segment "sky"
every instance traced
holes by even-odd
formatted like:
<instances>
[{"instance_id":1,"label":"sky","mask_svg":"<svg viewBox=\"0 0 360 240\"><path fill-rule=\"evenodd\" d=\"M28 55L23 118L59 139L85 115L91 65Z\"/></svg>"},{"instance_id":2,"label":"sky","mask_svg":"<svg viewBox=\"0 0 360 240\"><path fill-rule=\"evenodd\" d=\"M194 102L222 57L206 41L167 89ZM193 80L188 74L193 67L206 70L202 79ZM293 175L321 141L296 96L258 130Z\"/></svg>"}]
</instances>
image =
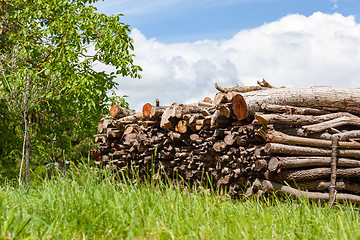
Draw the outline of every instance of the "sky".
<instances>
[{"instance_id":1,"label":"sky","mask_svg":"<svg viewBox=\"0 0 360 240\"><path fill-rule=\"evenodd\" d=\"M134 41L134 63L143 67L141 80L119 77L115 80L119 83L116 93L121 96L126 95L131 108L140 111L145 103L155 104L155 98L160 98L160 105L169 105L175 102L188 104L200 101L206 96L213 97L217 91L214 86L215 82L225 87L256 85L256 81L263 78L273 85L290 87L307 86L328 86L352 88L360 88L360 0L195 0L104 0L95 4L99 12L107 14L125 14L120 20L131 27L130 35ZM100 70L111 71L111 67L98 64L94 67Z\"/></svg>"}]
</instances>

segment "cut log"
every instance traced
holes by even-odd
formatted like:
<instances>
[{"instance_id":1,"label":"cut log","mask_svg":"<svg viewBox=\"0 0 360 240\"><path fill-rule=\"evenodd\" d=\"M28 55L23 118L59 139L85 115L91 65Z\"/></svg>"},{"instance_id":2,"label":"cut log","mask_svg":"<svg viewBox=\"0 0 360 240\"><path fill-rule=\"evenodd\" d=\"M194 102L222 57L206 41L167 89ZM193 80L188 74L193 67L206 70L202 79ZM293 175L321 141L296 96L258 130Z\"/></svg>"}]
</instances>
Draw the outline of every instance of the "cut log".
<instances>
[{"instance_id":1,"label":"cut log","mask_svg":"<svg viewBox=\"0 0 360 240\"><path fill-rule=\"evenodd\" d=\"M247 111L246 113L247 105L247 104L244 99L240 94L236 95L235 95L232 100L232 107L233 111L236 116L238 120L243 120L247 118L248 116Z\"/></svg>"},{"instance_id":2,"label":"cut log","mask_svg":"<svg viewBox=\"0 0 360 240\"><path fill-rule=\"evenodd\" d=\"M255 113L255 118L263 125L274 124L293 125L293 126L310 125L315 124L331 120L343 117L348 117L352 119L354 119L359 118L349 113L345 112L336 112L338 113L333 113L324 115L316 116L305 115L301 115L273 114L269 114Z\"/></svg>"},{"instance_id":3,"label":"cut log","mask_svg":"<svg viewBox=\"0 0 360 240\"><path fill-rule=\"evenodd\" d=\"M268 169L271 171L275 171L280 168L283 169L296 168L315 167L319 167L330 166L331 158L329 157L315 157L311 156L307 157L303 156L295 157L285 157L277 156L275 157L271 157L271 158L268 164ZM360 162L359 160L344 158L339 158L337 164L337 166L342 167L360 167Z\"/></svg>"},{"instance_id":4,"label":"cut log","mask_svg":"<svg viewBox=\"0 0 360 240\"><path fill-rule=\"evenodd\" d=\"M301 137L288 135L281 132L269 129L268 129L263 128L258 131L257 130L257 134L264 138L267 142L278 143L280 143L292 145L315 146L316 147L330 147L332 143L331 140L316 139L310 138ZM339 148L347 148L360 149L360 143L356 142L339 142Z\"/></svg>"},{"instance_id":5,"label":"cut log","mask_svg":"<svg viewBox=\"0 0 360 240\"><path fill-rule=\"evenodd\" d=\"M221 152L225 150L227 145L222 141L218 141L214 143L213 148L216 152Z\"/></svg>"},{"instance_id":6,"label":"cut log","mask_svg":"<svg viewBox=\"0 0 360 240\"><path fill-rule=\"evenodd\" d=\"M227 97L225 96L227 95L222 92L218 92L218 94L217 92L214 98L214 102L217 106L218 105L221 103L227 103L228 101Z\"/></svg>"},{"instance_id":7,"label":"cut log","mask_svg":"<svg viewBox=\"0 0 360 240\"><path fill-rule=\"evenodd\" d=\"M323 131L330 128L334 128L346 125L349 125L360 126L360 118L356 116L344 116L331 120L327 121L311 125L301 127L304 129L304 130L311 133Z\"/></svg>"},{"instance_id":8,"label":"cut log","mask_svg":"<svg viewBox=\"0 0 360 240\"><path fill-rule=\"evenodd\" d=\"M294 183L290 182L289 185L296 188L301 189L312 191L328 191L330 186L330 182L327 180L313 180L311 181ZM360 194L360 184L348 181L337 181L336 184L336 189L339 191L344 191L351 192L356 194Z\"/></svg>"},{"instance_id":9,"label":"cut log","mask_svg":"<svg viewBox=\"0 0 360 240\"><path fill-rule=\"evenodd\" d=\"M215 88L221 92L224 93L228 93L226 92L232 91L241 93L250 92L254 91L268 89L260 86L243 86L245 87L237 86L229 88L225 88L216 83L215 84Z\"/></svg>"},{"instance_id":10,"label":"cut log","mask_svg":"<svg viewBox=\"0 0 360 240\"><path fill-rule=\"evenodd\" d=\"M298 107L285 105L266 104L262 104L261 107L262 111L278 112L290 114L307 115L320 115L329 114L330 112L328 111L315 108Z\"/></svg>"},{"instance_id":11,"label":"cut log","mask_svg":"<svg viewBox=\"0 0 360 240\"><path fill-rule=\"evenodd\" d=\"M187 130L187 122L184 120L180 120L177 125L176 124L175 130L181 133L185 133Z\"/></svg>"},{"instance_id":12,"label":"cut log","mask_svg":"<svg viewBox=\"0 0 360 240\"><path fill-rule=\"evenodd\" d=\"M287 186L282 185L277 183L266 180L265 179L262 183L262 190L265 192L269 192L280 191L290 195L293 196L300 198L307 198L310 200L329 200L329 194L327 193L313 192L303 191ZM359 205L360 203L360 196L355 195L351 194L338 194L336 195L336 199L340 202L347 202L354 203Z\"/></svg>"},{"instance_id":13,"label":"cut log","mask_svg":"<svg viewBox=\"0 0 360 240\"><path fill-rule=\"evenodd\" d=\"M274 180L286 181L290 182L292 181L299 182L303 182L317 179L330 178L331 171L330 167L326 168L315 168L303 170L284 170L280 171L280 173L276 175L272 175L271 179L274 178ZM350 178L358 177L360 174L360 168L345 168L343 169L337 169L335 174L339 177Z\"/></svg>"},{"instance_id":14,"label":"cut log","mask_svg":"<svg viewBox=\"0 0 360 240\"><path fill-rule=\"evenodd\" d=\"M301 107L306 107L315 108L332 111L343 111L356 114L360 114L360 88L348 89L344 88L324 87L303 87L301 88L270 88L260 91L247 92L242 94L241 95L246 103L241 110L241 115L245 118L252 116L257 112L261 111L261 105L266 104L287 105Z\"/></svg>"},{"instance_id":15,"label":"cut log","mask_svg":"<svg viewBox=\"0 0 360 240\"><path fill-rule=\"evenodd\" d=\"M355 131L350 131L342 133L339 133L335 135L340 139L338 140L347 140L353 138L360 138L360 130L353 130Z\"/></svg>"},{"instance_id":16,"label":"cut log","mask_svg":"<svg viewBox=\"0 0 360 240\"><path fill-rule=\"evenodd\" d=\"M212 103L212 101L210 97L205 97L203 101L204 102L208 103Z\"/></svg>"},{"instance_id":17,"label":"cut log","mask_svg":"<svg viewBox=\"0 0 360 240\"><path fill-rule=\"evenodd\" d=\"M134 112L130 110L129 110L117 105L112 105L112 107L110 109L110 115L115 118L117 119L132 115L134 114Z\"/></svg>"},{"instance_id":18,"label":"cut log","mask_svg":"<svg viewBox=\"0 0 360 240\"><path fill-rule=\"evenodd\" d=\"M265 146L265 153L270 154L286 154L295 155L316 156L331 156L331 152L332 153L330 149L316 148L309 147L295 146L288 145L275 143L267 143ZM340 157L348 157L353 158L360 159L360 150L351 150L345 149L347 150L339 150L338 155Z\"/></svg>"}]
</instances>

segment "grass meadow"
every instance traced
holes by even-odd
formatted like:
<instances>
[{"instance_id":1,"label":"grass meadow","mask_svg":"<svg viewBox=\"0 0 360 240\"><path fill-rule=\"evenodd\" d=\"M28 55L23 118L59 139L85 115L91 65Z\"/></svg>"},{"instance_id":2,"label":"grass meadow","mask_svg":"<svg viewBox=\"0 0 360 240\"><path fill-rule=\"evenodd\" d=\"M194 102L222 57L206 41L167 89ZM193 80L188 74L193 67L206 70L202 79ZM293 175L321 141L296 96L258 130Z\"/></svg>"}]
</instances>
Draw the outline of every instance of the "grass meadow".
<instances>
[{"instance_id":1,"label":"grass meadow","mask_svg":"<svg viewBox=\"0 0 360 240\"><path fill-rule=\"evenodd\" d=\"M280 199L273 197L265 199L248 198L234 200L227 196L222 196L199 188L191 190L178 187L174 184L145 181L135 183L125 179L120 181L105 170L101 170L83 165L76 170L71 168L65 176L58 174L53 178L40 181L28 190L17 186L14 182L3 183L0 187L0 239L7 239L318 239L360 239L360 223L359 208L349 205L336 205L334 210L330 210L328 204L313 203L303 200Z\"/></svg>"}]
</instances>

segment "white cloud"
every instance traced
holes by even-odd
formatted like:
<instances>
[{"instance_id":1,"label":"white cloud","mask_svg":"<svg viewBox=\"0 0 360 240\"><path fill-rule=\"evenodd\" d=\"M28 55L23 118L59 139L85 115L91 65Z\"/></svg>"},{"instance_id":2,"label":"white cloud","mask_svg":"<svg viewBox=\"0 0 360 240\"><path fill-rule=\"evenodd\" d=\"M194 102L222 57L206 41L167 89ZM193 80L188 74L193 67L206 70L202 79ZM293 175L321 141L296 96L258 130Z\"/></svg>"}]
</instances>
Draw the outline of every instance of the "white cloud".
<instances>
[{"instance_id":1,"label":"white cloud","mask_svg":"<svg viewBox=\"0 0 360 240\"><path fill-rule=\"evenodd\" d=\"M213 97L216 92L214 85L215 81L226 87L237 85L255 85L257 80L264 79L276 86L312 86L327 85L341 87L360 87L360 24L357 24L352 16L345 17L339 14L326 14L318 12L308 17L301 15L289 15L277 21L249 30L242 30L230 39L220 41L206 40L190 43L164 44L154 39L148 39L138 30L134 29L131 34L135 45L135 63L143 67L142 79L119 78L119 95L126 94L130 96L128 100L131 107L139 111L146 102L154 103L154 98L159 98L161 106L177 102L185 103L198 101L207 96Z\"/></svg>"}]
</instances>

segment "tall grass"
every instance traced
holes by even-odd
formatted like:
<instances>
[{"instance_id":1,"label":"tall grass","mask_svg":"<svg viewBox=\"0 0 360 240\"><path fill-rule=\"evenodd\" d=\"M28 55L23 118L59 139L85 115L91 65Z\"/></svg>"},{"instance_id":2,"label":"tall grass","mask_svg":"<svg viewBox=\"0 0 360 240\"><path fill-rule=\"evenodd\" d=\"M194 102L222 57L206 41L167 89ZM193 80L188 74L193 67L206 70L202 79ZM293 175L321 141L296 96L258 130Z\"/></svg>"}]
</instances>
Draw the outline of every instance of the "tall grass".
<instances>
[{"instance_id":1,"label":"tall grass","mask_svg":"<svg viewBox=\"0 0 360 240\"><path fill-rule=\"evenodd\" d=\"M22 188L16 187L9 183L0 187L0 238L5 239L121 239L360 239L360 230L359 209L349 205L337 205L334 210L330 210L328 206L305 201L296 201L289 199L280 200L276 198L266 199L252 199L232 200L227 197L199 189L191 191L187 188L180 188L173 184L142 182L133 183L125 179L118 181L109 173L103 170L89 168L83 165L78 172L73 169L65 176L60 175L52 179L45 179L39 186L34 186L28 191Z\"/></svg>"}]
</instances>

